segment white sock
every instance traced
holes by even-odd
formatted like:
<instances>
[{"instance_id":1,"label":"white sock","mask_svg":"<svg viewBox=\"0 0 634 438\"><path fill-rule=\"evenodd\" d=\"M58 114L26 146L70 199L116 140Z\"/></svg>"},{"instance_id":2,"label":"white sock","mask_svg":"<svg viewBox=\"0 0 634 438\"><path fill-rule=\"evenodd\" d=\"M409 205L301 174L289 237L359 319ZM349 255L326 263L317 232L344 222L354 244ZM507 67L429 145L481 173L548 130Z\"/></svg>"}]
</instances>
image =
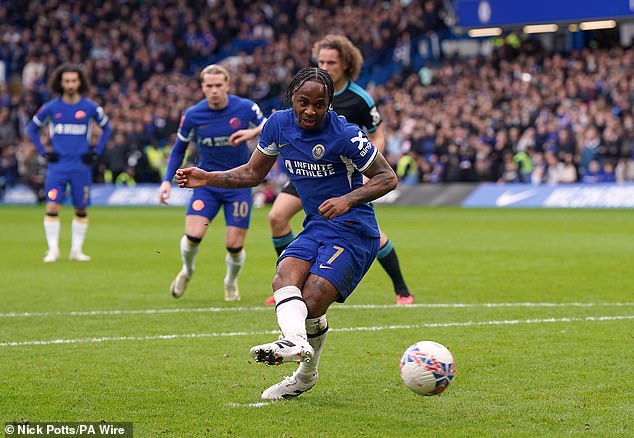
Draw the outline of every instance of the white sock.
<instances>
[{"instance_id":1,"label":"white sock","mask_svg":"<svg viewBox=\"0 0 634 438\"><path fill-rule=\"evenodd\" d=\"M59 253L59 241L61 222L59 217L53 216L45 216L44 221L44 226L46 239L49 252L55 252Z\"/></svg>"},{"instance_id":2,"label":"white sock","mask_svg":"<svg viewBox=\"0 0 634 438\"><path fill-rule=\"evenodd\" d=\"M242 268L246 258L246 252L243 248L239 253L232 253L228 252L225 257L226 267L226 275L224 279L225 283L233 283L237 278Z\"/></svg>"},{"instance_id":3,"label":"white sock","mask_svg":"<svg viewBox=\"0 0 634 438\"><path fill-rule=\"evenodd\" d=\"M71 251L82 252L83 245L88 226L88 219L75 216L72 222L72 228Z\"/></svg>"},{"instance_id":4,"label":"white sock","mask_svg":"<svg viewBox=\"0 0 634 438\"><path fill-rule=\"evenodd\" d=\"M296 372L303 375L312 376L317 370L318 364L323 347L325 343L328 332L328 325L325 314L320 317L306 319L305 324L308 341L314 350L314 354L313 359L309 362L302 362Z\"/></svg>"},{"instance_id":5,"label":"white sock","mask_svg":"<svg viewBox=\"0 0 634 438\"><path fill-rule=\"evenodd\" d=\"M186 273L189 276L193 275L195 268L195 257L199 250L199 245L192 242L185 235L181 238L180 245L180 249L181 257L183 264L183 269Z\"/></svg>"},{"instance_id":6,"label":"white sock","mask_svg":"<svg viewBox=\"0 0 634 438\"><path fill-rule=\"evenodd\" d=\"M308 313L307 307L302 297L300 289L295 286L285 286L275 291L274 294L276 305L276 311L278 324L285 338L294 337L299 337L306 340L306 328L305 323Z\"/></svg>"}]
</instances>

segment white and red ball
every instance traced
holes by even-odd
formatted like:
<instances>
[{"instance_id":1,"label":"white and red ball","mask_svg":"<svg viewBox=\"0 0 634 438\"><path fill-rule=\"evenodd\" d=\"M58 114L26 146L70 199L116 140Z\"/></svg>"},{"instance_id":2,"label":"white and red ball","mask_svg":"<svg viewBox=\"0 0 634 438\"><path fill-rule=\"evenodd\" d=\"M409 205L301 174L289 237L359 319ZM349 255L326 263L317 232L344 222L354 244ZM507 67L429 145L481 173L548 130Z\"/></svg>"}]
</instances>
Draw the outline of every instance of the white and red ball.
<instances>
[{"instance_id":1,"label":"white and red ball","mask_svg":"<svg viewBox=\"0 0 634 438\"><path fill-rule=\"evenodd\" d=\"M428 396L440 394L445 390L452 380L455 374L455 366L454 359L450 351L443 345L433 341L420 341L410 346L403 354L400 361L400 375L403 381L404 385L416 393L421 395Z\"/></svg>"}]
</instances>

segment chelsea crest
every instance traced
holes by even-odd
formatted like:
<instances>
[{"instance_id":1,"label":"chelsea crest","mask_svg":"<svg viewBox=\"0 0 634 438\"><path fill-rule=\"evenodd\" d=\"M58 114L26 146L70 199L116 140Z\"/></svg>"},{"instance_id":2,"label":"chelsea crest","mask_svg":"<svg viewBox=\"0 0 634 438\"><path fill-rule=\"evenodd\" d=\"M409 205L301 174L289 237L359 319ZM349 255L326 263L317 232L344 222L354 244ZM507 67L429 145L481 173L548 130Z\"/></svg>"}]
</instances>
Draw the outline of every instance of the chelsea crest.
<instances>
[{"instance_id":1,"label":"chelsea crest","mask_svg":"<svg viewBox=\"0 0 634 438\"><path fill-rule=\"evenodd\" d=\"M323 157L325 150L324 146L322 144L318 144L313 147L312 151L312 155L315 160L319 160Z\"/></svg>"}]
</instances>

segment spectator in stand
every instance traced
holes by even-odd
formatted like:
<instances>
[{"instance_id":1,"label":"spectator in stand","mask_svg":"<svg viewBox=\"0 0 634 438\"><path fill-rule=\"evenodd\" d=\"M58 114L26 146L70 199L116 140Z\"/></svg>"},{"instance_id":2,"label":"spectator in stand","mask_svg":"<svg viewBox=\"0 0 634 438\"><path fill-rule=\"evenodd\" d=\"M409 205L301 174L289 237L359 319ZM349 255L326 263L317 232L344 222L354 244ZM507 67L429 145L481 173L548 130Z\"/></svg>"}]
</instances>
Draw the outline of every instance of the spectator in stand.
<instances>
[{"instance_id":1,"label":"spectator in stand","mask_svg":"<svg viewBox=\"0 0 634 438\"><path fill-rule=\"evenodd\" d=\"M521 181L516 165L515 161L513 160L513 156L511 152L505 152L503 156L503 171L497 183L517 183L521 182Z\"/></svg>"},{"instance_id":2,"label":"spectator in stand","mask_svg":"<svg viewBox=\"0 0 634 438\"><path fill-rule=\"evenodd\" d=\"M589 179L595 179L598 170L596 164L600 164L599 162L600 158L601 140L599 132L595 125L589 125L584 129L583 134L582 150L580 157L579 170L583 178L586 174L590 174ZM593 169L590 169L590 163L594 161L598 162L593 166Z\"/></svg>"},{"instance_id":3,"label":"spectator in stand","mask_svg":"<svg viewBox=\"0 0 634 438\"><path fill-rule=\"evenodd\" d=\"M574 162L574 156L570 153L565 153L563 162L564 166L560 178L560 183L574 183L578 181L579 175L576 164Z\"/></svg>"},{"instance_id":4,"label":"spectator in stand","mask_svg":"<svg viewBox=\"0 0 634 438\"><path fill-rule=\"evenodd\" d=\"M577 147L574 138L571 134L570 130L566 128L559 130L557 134L557 139L555 143L554 151L558 159L563 161L564 155L568 153L572 154L576 153Z\"/></svg>"},{"instance_id":5,"label":"spectator in stand","mask_svg":"<svg viewBox=\"0 0 634 438\"><path fill-rule=\"evenodd\" d=\"M7 146L0 149L0 194L4 193L6 189L11 187L18 181L18 164L14 146Z\"/></svg>"},{"instance_id":6,"label":"spectator in stand","mask_svg":"<svg viewBox=\"0 0 634 438\"><path fill-rule=\"evenodd\" d=\"M129 146L123 131L117 131L113 137L113 141L107 144L101 159L100 168L101 174L106 174L109 176L103 179L107 182L115 183L120 174L125 173L128 167L128 162Z\"/></svg>"},{"instance_id":7,"label":"spectator in stand","mask_svg":"<svg viewBox=\"0 0 634 438\"><path fill-rule=\"evenodd\" d=\"M405 185L415 185L419 183L418 167L415 160L410 151L409 153L403 154L399 160L396 167L396 173L399 179L400 184Z\"/></svg>"},{"instance_id":8,"label":"spectator in stand","mask_svg":"<svg viewBox=\"0 0 634 438\"><path fill-rule=\"evenodd\" d=\"M604 163L603 168L603 177L601 181L601 182L606 183L616 183L616 173L614 161L608 160Z\"/></svg>"},{"instance_id":9,"label":"spectator in stand","mask_svg":"<svg viewBox=\"0 0 634 438\"><path fill-rule=\"evenodd\" d=\"M561 182L562 180L564 169L564 163L558 159L556 154L552 151L546 151L544 155L546 164L545 175L543 182L549 185L555 185Z\"/></svg>"},{"instance_id":10,"label":"spectator in stand","mask_svg":"<svg viewBox=\"0 0 634 438\"><path fill-rule=\"evenodd\" d=\"M18 135L16 128L15 120L12 120L10 111L8 107L0 107L0 148L15 145Z\"/></svg>"},{"instance_id":11,"label":"spectator in stand","mask_svg":"<svg viewBox=\"0 0 634 438\"><path fill-rule=\"evenodd\" d=\"M582 177L581 182L586 183L590 183L590 184L603 182L604 178L604 173L601 164L598 160L593 159L588 162L586 170Z\"/></svg>"},{"instance_id":12,"label":"spectator in stand","mask_svg":"<svg viewBox=\"0 0 634 438\"><path fill-rule=\"evenodd\" d=\"M16 154L18 162L18 168L19 174L23 176L24 181L34 193L38 203L43 203L46 198L44 186L47 167L45 158L40 155L33 144L25 140L20 144L18 153Z\"/></svg>"},{"instance_id":13,"label":"spectator in stand","mask_svg":"<svg viewBox=\"0 0 634 438\"><path fill-rule=\"evenodd\" d=\"M518 177L518 182L525 183L530 183L533 170L532 156L534 153L533 146L527 145L525 149L518 148L518 150L513 157L513 162L514 162Z\"/></svg>"}]
</instances>

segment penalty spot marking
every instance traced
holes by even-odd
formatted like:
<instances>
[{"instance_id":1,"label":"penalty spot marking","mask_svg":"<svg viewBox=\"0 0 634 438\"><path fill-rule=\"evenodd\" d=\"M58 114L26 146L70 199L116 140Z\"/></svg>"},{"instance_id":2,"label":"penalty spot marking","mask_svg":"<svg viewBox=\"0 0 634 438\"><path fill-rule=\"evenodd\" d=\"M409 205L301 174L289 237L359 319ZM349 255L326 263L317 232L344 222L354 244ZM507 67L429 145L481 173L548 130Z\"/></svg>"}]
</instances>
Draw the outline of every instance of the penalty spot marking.
<instances>
[{"instance_id":1,"label":"penalty spot marking","mask_svg":"<svg viewBox=\"0 0 634 438\"><path fill-rule=\"evenodd\" d=\"M599 322L629 320L634 320L634 315L625 315L621 316L595 316L568 318L557 318L535 319L515 320L473 321L446 323L432 323L405 325L392 325L382 326L330 328L330 332L376 331L429 328L473 327L482 326L496 326L530 324L563 323L586 322ZM222 337L272 335L279 335L279 330L271 330L267 331L212 333L201 333L137 336L117 337L100 337L73 339L38 340L28 341L18 341L0 342L0 348L26 346L69 344L83 344L109 342L165 340L176 339Z\"/></svg>"}]
</instances>

